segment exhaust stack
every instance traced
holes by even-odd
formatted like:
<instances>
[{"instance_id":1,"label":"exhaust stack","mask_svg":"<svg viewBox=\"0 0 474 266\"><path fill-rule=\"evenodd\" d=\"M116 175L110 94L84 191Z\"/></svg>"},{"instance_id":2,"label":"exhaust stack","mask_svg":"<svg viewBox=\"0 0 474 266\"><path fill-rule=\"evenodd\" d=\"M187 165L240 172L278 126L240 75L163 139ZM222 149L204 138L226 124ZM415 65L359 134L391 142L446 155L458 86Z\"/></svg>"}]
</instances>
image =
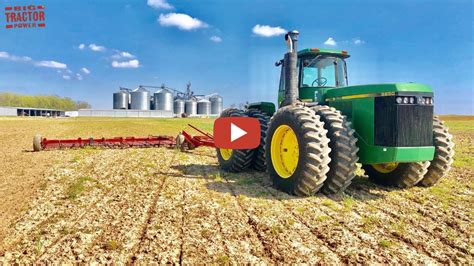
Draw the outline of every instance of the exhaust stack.
<instances>
[{"instance_id":1,"label":"exhaust stack","mask_svg":"<svg viewBox=\"0 0 474 266\"><path fill-rule=\"evenodd\" d=\"M281 105L283 106L288 105L294 104L298 102L299 95L298 86L297 60L297 44L299 32L294 30L285 34L285 40L288 47L288 51L285 55L283 64L285 75L285 97Z\"/></svg>"}]
</instances>

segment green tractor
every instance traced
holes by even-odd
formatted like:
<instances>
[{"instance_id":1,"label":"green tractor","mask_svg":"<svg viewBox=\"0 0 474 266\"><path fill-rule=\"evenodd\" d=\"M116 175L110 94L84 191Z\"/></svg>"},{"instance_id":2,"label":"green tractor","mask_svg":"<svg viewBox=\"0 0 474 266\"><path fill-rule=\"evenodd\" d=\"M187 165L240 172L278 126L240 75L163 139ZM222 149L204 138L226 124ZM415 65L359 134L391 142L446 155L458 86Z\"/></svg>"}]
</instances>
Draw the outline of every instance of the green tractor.
<instances>
[{"instance_id":1,"label":"green tractor","mask_svg":"<svg viewBox=\"0 0 474 266\"><path fill-rule=\"evenodd\" d=\"M370 179L379 184L404 188L416 185L431 186L448 173L453 162L454 144L447 128L440 119L433 115L433 91L429 86L413 83L403 83L348 86L346 60L350 55L345 51L311 48L297 52L298 31L291 31L284 36L289 48L283 59L277 62L275 66L281 66L281 75L278 96L278 111L272 102L249 103L246 110L227 109L222 112L221 117L244 116L258 118L261 125L261 142L258 148L251 150L239 150L217 149L217 158L222 169L233 172L239 172L249 168L267 172L277 188L292 194L304 196L311 195L321 190L326 194L338 193L346 188L354 177L357 168L356 163L360 163Z\"/></svg>"}]
</instances>

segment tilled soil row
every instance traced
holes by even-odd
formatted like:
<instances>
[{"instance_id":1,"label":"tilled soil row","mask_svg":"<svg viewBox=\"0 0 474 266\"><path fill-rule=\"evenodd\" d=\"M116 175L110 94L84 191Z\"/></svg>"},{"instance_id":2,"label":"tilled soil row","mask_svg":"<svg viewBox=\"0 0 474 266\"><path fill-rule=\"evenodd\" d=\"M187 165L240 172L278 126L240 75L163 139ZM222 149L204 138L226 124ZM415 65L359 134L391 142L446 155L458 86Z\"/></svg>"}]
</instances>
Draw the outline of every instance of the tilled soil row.
<instances>
[{"instance_id":1,"label":"tilled soil row","mask_svg":"<svg viewBox=\"0 0 474 266\"><path fill-rule=\"evenodd\" d=\"M242 221L242 214L229 194L213 193L205 187L211 180L206 172L206 160L210 160L203 155L199 160L191 159L181 160L180 164L176 165L177 172L168 179L163 192L157 204L156 216L152 219L150 228L147 232L145 241L137 256L139 262L146 262L153 261L161 263L203 263L247 262L251 263L268 261L262 258L262 253L255 236L251 234L247 224ZM192 164L197 161L201 164ZM177 225L182 225L179 229Z\"/></svg>"},{"instance_id":2,"label":"tilled soil row","mask_svg":"<svg viewBox=\"0 0 474 266\"><path fill-rule=\"evenodd\" d=\"M341 262L340 257L328 247L328 244L321 240L318 235L313 233L309 227L297 219L290 213L285 208L282 204L268 197L268 193L266 188L258 184L258 177L245 174L233 175L225 178L226 182L225 184L236 199L241 210L247 214L248 222L252 227L265 247L267 254L274 262L283 263L297 262L320 263L334 263Z\"/></svg>"},{"instance_id":3,"label":"tilled soil row","mask_svg":"<svg viewBox=\"0 0 474 266\"><path fill-rule=\"evenodd\" d=\"M464 206L465 205L469 206L472 199L466 199L466 202L459 203L461 202L450 203L449 209L441 206L439 198L430 194L430 188L417 188L417 187L401 190L396 188L384 187L368 182L364 182L364 184L355 184L351 186L365 192L369 199L375 199L381 196L384 197L387 195L394 198L399 202L410 202L410 204L404 205L404 207L415 213L419 213L431 219L437 223L442 222L447 226L452 227L456 229L468 228L472 217L472 212L469 210L463 210ZM441 180L437 187L443 186L444 180ZM454 178L450 176L449 178ZM457 226L456 224L461 224Z\"/></svg>"},{"instance_id":4,"label":"tilled soil row","mask_svg":"<svg viewBox=\"0 0 474 266\"><path fill-rule=\"evenodd\" d=\"M389 215L397 215L401 217L409 216L413 216L420 221L419 225L423 229L437 235L443 242L447 241L447 244L452 243L454 249L458 249L462 252L466 253L467 249L466 242L452 237L454 233L457 236L464 236L460 239L472 237L471 229L472 225L470 220L466 221L460 217L464 211L454 208L445 208L436 204L439 200L433 196L429 196L430 191L424 191L412 192L412 190L419 190L419 188L414 188L402 191L388 188L379 187L371 184L367 185L355 184L349 188L348 192L352 192L353 197L361 199L375 199L380 197L384 197L385 201L389 202L393 208L378 208L382 211L391 211ZM430 197L423 204L416 199L420 197ZM472 213L467 211L466 214L471 220ZM406 203L400 206L400 202ZM472 204L464 203L468 206Z\"/></svg>"},{"instance_id":5,"label":"tilled soil row","mask_svg":"<svg viewBox=\"0 0 474 266\"><path fill-rule=\"evenodd\" d=\"M124 206L131 199L125 197L123 202L120 197L130 191L130 185L121 174L129 167L134 167L138 170L143 169L143 160L130 157L129 161L125 159L127 151L103 151L103 153L95 154L88 154L84 160L73 169L64 169L72 176L77 173L97 177L92 180L97 180L93 187L73 201L64 198L65 186L62 182L53 182L48 190L58 195L51 198L49 193L45 193L42 200L34 205L42 208L49 205L45 202L56 201L49 210L55 213L56 219L47 221L40 227L32 230L40 233L41 238L37 240L37 235L29 233L27 237L22 238L21 243L13 250L20 250L15 254L6 254L6 257L12 256L24 262L27 258L32 261L40 260L48 260L49 258L81 261L86 258L85 254L89 244L93 243L102 230L107 227L107 222L112 222L117 214L128 209ZM144 177L143 172L135 174L138 179ZM57 180L65 179L63 177L51 178ZM117 163L113 163L114 159L118 159ZM103 160L107 157L111 160Z\"/></svg>"},{"instance_id":6,"label":"tilled soil row","mask_svg":"<svg viewBox=\"0 0 474 266\"><path fill-rule=\"evenodd\" d=\"M355 262L363 262L368 260L383 263L400 263L407 260L422 262L435 262L428 257L413 251L412 246L402 244L397 246L397 249L392 249L382 248L379 244L381 240L395 240L378 228L370 228L373 230L369 230L365 226L364 219L361 215L336 203L331 202L323 196L310 197L301 201L296 200L291 196L276 190L269 189L275 198L283 203L291 213L306 223L318 234L322 235L332 247L343 259L344 263Z\"/></svg>"},{"instance_id":7,"label":"tilled soil row","mask_svg":"<svg viewBox=\"0 0 474 266\"><path fill-rule=\"evenodd\" d=\"M404 199L398 197L386 195L386 203L392 207L389 208L375 204L369 204L369 208L361 208L356 205L354 210L361 214L369 216L374 215L383 214L385 220L376 222L387 226L386 231L403 241L426 253L437 260L441 263L456 262L466 262L466 259L472 258L469 250L469 244L462 240L469 237L467 235L457 239L452 238L452 233L460 237L460 232L453 232L452 228L447 226L443 223L440 223L428 216L424 216L412 210L405 204L401 206L397 203ZM346 193L356 199L364 195L369 196L365 191L349 188Z\"/></svg>"},{"instance_id":8,"label":"tilled soil row","mask_svg":"<svg viewBox=\"0 0 474 266\"><path fill-rule=\"evenodd\" d=\"M386 235L383 230L373 230L369 233L364 227L363 217L354 212L347 210L323 196L310 197L302 199L287 194L269 187L267 187L268 192L275 199L279 201L286 207L287 211L293 214L295 218L308 226L314 234L325 241L331 249L341 257L343 262L361 262L369 260L387 263L402 262L406 260L423 262L430 261L429 257L413 252L413 248L409 245L400 245L395 249L385 249L379 246L379 241L391 239L390 235ZM397 240L392 238L392 241Z\"/></svg>"}]
</instances>

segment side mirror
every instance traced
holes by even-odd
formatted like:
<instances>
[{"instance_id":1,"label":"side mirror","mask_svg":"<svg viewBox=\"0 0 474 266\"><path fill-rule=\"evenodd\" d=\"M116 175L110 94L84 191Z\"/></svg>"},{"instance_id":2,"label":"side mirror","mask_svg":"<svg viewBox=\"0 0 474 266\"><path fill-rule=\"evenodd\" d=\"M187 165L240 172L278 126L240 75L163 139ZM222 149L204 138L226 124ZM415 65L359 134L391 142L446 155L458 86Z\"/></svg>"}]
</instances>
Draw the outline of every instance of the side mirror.
<instances>
[{"instance_id":1,"label":"side mirror","mask_svg":"<svg viewBox=\"0 0 474 266\"><path fill-rule=\"evenodd\" d=\"M275 62L275 66L277 67L283 64L283 60L279 60Z\"/></svg>"}]
</instances>

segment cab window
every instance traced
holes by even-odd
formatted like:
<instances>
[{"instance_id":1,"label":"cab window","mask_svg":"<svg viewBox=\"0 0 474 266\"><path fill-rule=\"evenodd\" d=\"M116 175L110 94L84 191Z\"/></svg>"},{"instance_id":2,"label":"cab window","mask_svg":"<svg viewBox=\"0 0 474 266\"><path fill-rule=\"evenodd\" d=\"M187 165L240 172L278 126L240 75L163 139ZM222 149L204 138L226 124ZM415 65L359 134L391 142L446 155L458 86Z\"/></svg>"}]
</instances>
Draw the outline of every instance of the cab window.
<instances>
[{"instance_id":1,"label":"cab window","mask_svg":"<svg viewBox=\"0 0 474 266\"><path fill-rule=\"evenodd\" d=\"M301 82L300 87L341 87L346 86L345 61L337 57L324 57L320 55L313 58L309 58L301 60L302 61Z\"/></svg>"}]
</instances>

